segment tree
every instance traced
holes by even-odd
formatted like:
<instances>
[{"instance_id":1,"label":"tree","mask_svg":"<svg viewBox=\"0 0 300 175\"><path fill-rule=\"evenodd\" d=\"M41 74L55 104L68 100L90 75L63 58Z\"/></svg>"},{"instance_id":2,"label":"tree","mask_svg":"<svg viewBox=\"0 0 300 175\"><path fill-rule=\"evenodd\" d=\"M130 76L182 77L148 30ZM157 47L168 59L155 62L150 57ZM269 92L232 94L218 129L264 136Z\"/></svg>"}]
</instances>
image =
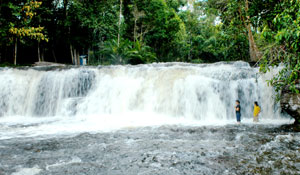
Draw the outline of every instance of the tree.
<instances>
[{"instance_id":1,"label":"tree","mask_svg":"<svg viewBox=\"0 0 300 175\"><path fill-rule=\"evenodd\" d=\"M249 59L250 61L255 62L259 60L261 56L260 52L255 41L253 33L253 27L252 22L253 24L252 16L256 16L260 13L255 10L257 7L255 3L254 4L255 0L209 0L208 5L211 8L217 8L219 14L221 18L222 22L226 27L227 28L237 28L238 33L242 33L248 39ZM255 11L257 14L252 13Z\"/></svg>"},{"instance_id":2,"label":"tree","mask_svg":"<svg viewBox=\"0 0 300 175\"><path fill-rule=\"evenodd\" d=\"M92 50L91 59L94 59L93 63L94 62L102 63L105 62L104 58L100 49L102 48L105 41L110 41L119 38L119 41L116 42L120 44L121 36L123 31L123 27L120 10L122 11L122 3L117 0L112 0L102 1L94 0L86 1L74 0L71 4L69 10L69 14L67 20L67 25L70 27L69 42L72 47L73 48L69 50L75 50L79 54L79 50L87 52L86 50Z\"/></svg>"},{"instance_id":3,"label":"tree","mask_svg":"<svg viewBox=\"0 0 300 175\"><path fill-rule=\"evenodd\" d=\"M222 1L213 2L213 6L211 1L201 1L193 3L193 7L191 10L183 11L179 13L182 20L184 22L187 35L186 46L185 48L183 47L187 53L185 53L186 57L185 61L198 63L205 62L227 61L236 60L248 60L249 55L248 42L246 32L241 32L244 26L233 24L235 23L230 24L227 20L223 20L224 24L220 18L220 13L221 9L227 5L226 3L222 4ZM216 9L216 5L220 9Z\"/></svg>"},{"instance_id":4,"label":"tree","mask_svg":"<svg viewBox=\"0 0 300 175\"><path fill-rule=\"evenodd\" d=\"M277 4L274 11L279 13L274 14L274 18L272 21L272 25L265 25L262 35L266 41L266 46L267 45L264 49L264 56L260 66L262 72L266 72L270 70L270 66L272 67L277 66L283 62L284 66L280 72L272 79L268 82L276 88L276 91L280 92L284 88L288 87L292 92L299 93L300 65L300 15L299 11L300 7L300 0L286 0L282 2Z\"/></svg>"},{"instance_id":5,"label":"tree","mask_svg":"<svg viewBox=\"0 0 300 175\"><path fill-rule=\"evenodd\" d=\"M169 7L164 0L148 0L144 1L138 0L133 0L124 2L124 16L126 27L124 36L130 40L134 41L138 39L140 43L141 41L145 45L149 46L153 48L159 60L157 61L171 61L178 58L174 58L180 43L180 42L185 40L185 27L182 21L173 8Z\"/></svg>"},{"instance_id":6,"label":"tree","mask_svg":"<svg viewBox=\"0 0 300 175\"><path fill-rule=\"evenodd\" d=\"M18 40L22 40L25 36L31 39L39 41L44 40L48 43L48 39L44 33L44 27L39 26L35 27L31 26L31 20L36 14L35 10L41 6L42 2L36 1L29 1L24 4L15 5L11 3L9 3L9 8L11 8L13 12L13 15L15 19L15 21L10 23L10 28L8 32L13 36L14 44L14 63L16 66L17 60L17 48Z\"/></svg>"},{"instance_id":7,"label":"tree","mask_svg":"<svg viewBox=\"0 0 300 175\"><path fill-rule=\"evenodd\" d=\"M260 59L261 55L254 40L253 34L252 32L252 28L250 16L249 11L249 0L245 0L245 7L246 19L242 16L242 12L240 12L239 12L243 21L244 24L247 29L249 44L249 46L250 60L254 62L258 61ZM240 9L238 10L240 11Z\"/></svg>"},{"instance_id":8,"label":"tree","mask_svg":"<svg viewBox=\"0 0 300 175\"><path fill-rule=\"evenodd\" d=\"M103 54L107 59L107 64L134 64L132 65L150 63L157 61L156 55L155 54L149 46L143 45L143 43L138 40L134 42L127 40L121 40L119 44L117 40L112 40L104 43L104 44L101 48L101 54Z\"/></svg>"},{"instance_id":9,"label":"tree","mask_svg":"<svg viewBox=\"0 0 300 175\"><path fill-rule=\"evenodd\" d=\"M122 18L122 12L123 0L120 0L119 8L120 10L119 11L119 15L118 30L118 47L120 43L121 31L121 24L122 20L121 22Z\"/></svg>"}]
</instances>

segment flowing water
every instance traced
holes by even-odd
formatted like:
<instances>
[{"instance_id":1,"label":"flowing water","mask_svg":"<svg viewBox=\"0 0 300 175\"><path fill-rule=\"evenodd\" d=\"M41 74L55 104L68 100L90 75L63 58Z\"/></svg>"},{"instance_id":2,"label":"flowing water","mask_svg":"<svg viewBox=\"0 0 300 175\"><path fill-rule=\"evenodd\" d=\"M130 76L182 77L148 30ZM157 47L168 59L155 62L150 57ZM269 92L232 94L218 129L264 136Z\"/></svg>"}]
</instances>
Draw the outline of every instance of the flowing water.
<instances>
[{"instance_id":1,"label":"flowing water","mask_svg":"<svg viewBox=\"0 0 300 175\"><path fill-rule=\"evenodd\" d=\"M58 68L40 67L19 69L1 68L0 74L0 174L137 174L300 174L300 137L298 133L282 131L280 125L294 122L289 117L281 114L279 105L274 99L274 90L265 83L277 70L265 75L261 75L257 68L251 68L248 63L242 62L194 65L181 63L171 63L131 66L117 66L70 68ZM262 109L259 124L252 124L253 101L258 101ZM234 107L236 98L241 101L242 117L242 125L236 125Z\"/></svg>"}]
</instances>

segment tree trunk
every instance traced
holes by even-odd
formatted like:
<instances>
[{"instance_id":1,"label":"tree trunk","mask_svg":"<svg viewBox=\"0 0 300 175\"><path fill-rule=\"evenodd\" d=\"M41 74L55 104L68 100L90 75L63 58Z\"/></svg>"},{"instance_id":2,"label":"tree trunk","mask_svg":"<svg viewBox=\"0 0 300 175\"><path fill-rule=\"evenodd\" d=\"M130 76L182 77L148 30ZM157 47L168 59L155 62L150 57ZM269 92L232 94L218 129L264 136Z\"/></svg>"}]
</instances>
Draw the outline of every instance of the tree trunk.
<instances>
[{"instance_id":1,"label":"tree trunk","mask_svg":"<svg viewBox=\"0 0 300 175\"><path fill-rule=\"evenodd\" d=\"M38 41L38 61L41 62L41 58L40 49L40 41Z\"/></svg>"},{"instance_id":2,"label":"tree trunk","mask_svg":"<svg viewBox=\"0 0 300 175\"><path fill-rule=\"evenodd\" d=\"M248 0L245 0L245 10L247 15L246 18L247 18L246 22L246 26L248 33L249 46L250 60L251 61L255 62L259 60L261 56L257 47L256 43L255 43L251 28L250 16L247 14L249 10L249 4Z\"/></svg>"},{"instance_id":3,"label":"tree trunk","mask_svg":"<svg viewBox=\"0 0 300 175\"><path fill-rule=\"evenodd\" d=\"M77 63L77 65L80 65L80 56L79 51L77 51L75 50L76 57Z\"/></svg>"},{"instance_id":4,"label":"tree trunk","mask_svg":"<svg viewBox=\"0 0 300 175\"><path fill-rule=\"evenodd\" d=\"M54 62L58 62L57 61L55 53L54 48L52 48L52 55L54 59Z\"/></svg>"},{"instance_id":5,"label":"tree trunk","mask_svg":"<svg viewBox=\"0 0 300 175\"><path fill-rule=\"evenodd\" d=\"M17 61L17 43L18 41L16 37L14 47L14 55L13 53L14 61L14 65L16 65Z\"/></svg>"},{"instance_id":6,"label":"tree trunk","mask_svg":"<svg viewBox=\"0 0 300 175\"><path fill-rule=\"evenodd\" d=\"M190 40L190 46L188 56L188 60L191 61L192 61L191 56L192 44L192 40Z\"/></svg>"},{"instance_id":7,"label":"tree trunk","mask_svg":"<svg viewBox=\"0 0 300 175\"><path fill-rule=\"evenodd\" d=\"M72 61L72 63L75 65L80 65L80 60L79 51L76 50L76 48L75 50L71 44L70 46Z\"/></svg>"},{"instance_id":8,"label":"tree trunk","mask_svg":"<svg viewBox=\"0 0 300 175\"><path fill-rule=\"evenodd\" d=\"M133 35L134 39L134 42L136 42L137 36L137 21L139 17L138 12L138 10L136 4L134 6L133 17L134 15L134 29L133 33L134 37Z\"/></svg>"},{"instance_id":9,"label":"tree trunk","mask_svg":"<svg viewBox=\"0 0 300 175\"><path fill-rule=\"evenodd\" d=\"M77 64L75 63L75 59L73 51L73 48L71 44L70 45L70 51L72 62L73 65Z\"/></svg>"},{"instance_id":10,"label":"tree trunk","mask_svg":"<svg viewBox=\"0 0 300 175\"><path fill-rule=\"evenodd\" d=\"M255 62L259 60L260 58L260 54L258 49L255 43L254 38L252 33L250 24L247 25L248 34L249 44L250 60L251 61Z\"/></svg>"},{"instance_id":11,"label":"tree trunk","mask_svg":"<svg viewBox=\"0 0 300 175\"><path fill-rule=\"evenodd\" d=\"M120 0L120 7L119 16L118 31L118 44L117 42L118 46L119 48L120 42L120 36L121 26L121 22L122 8L123 0Z\"/></svg>"},{"instance_id":12,"label":"tree trunk","mask_svg":"<svg viewBox=\"0 0 300 175\"><path fill-rule=\"evenodd\" d=\"M89 64L90 58L90 54L91 56L90 51L90 49L88 49L88 55L87 60L87 64Z\"/></svg>"},{"instance_id":13,"label":"tree trunk","mask_svg":"<svg viewBox=\"0 0 300 175\"><path fill-rule=\"evenodd\" d=\"M41 61L45 61L44 58L45 49L42 47L41 56Z\"/></svg>"},{"instance_id":14,"label":"tree trunk","mask_svg":"<svg viewBox=\"0 0 300 175\"><path fill-rule=\"evenodd\" d=\"M134 4L134 8L132 14L133 12L134 20L134 27L133 31L134 29L133 33L134 43L138 38L138 28L137 23L140 18L144 16L145 16L145 15L144 11L139 11L137 6L138 5ZM147 29L146 29L144 33L145 33ZM142 29L142 26L141 27Z\"/></svg>"},{"instance_id":15,"label":"tree trunk","mask_svg":"<svg viewBox=\"0 0 300 175\"><path fill-rule=\"evenodd\" d=\"M134 43L136 40L137 36L136 32L137 28L136 30L137 26L137 19L135 19L134 22Z\"/></svg>"},{"instance_id":16,"label":"tree trunk","mask_svg":"<svg viewBox=\"0 0 300 175\"><path fill-rule=\"evenodd\" d=\"M78 65L77 53L76 49L73 49L73 52L75 61L75 65Z\"/></svg>"},{"instance_id":17,"label":"tree trunk","mask_svg":"<svg viewBox=\"0 0 300 175\"><path fill-rule=\"evenodd\" d=\"M67 7L69 0L63 0L64 8L63 6L63 11L65 19L66 19L66 18L68 14Z\"/></svg>"}]
</instances>

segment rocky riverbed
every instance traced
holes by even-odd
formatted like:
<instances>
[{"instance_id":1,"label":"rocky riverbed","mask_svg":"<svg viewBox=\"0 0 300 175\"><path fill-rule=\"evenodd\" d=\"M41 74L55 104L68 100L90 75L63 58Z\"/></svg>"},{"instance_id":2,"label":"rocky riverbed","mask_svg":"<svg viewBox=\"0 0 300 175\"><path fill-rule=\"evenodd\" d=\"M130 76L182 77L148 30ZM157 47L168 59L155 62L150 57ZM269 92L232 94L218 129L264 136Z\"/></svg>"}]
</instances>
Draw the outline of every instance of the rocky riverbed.
<instances>
[{"instance_id":1,"label":"rocky riverbed","mask_svg":"<svg viewBox=\"0 0 300 175\"><path fill-rule=\"evenodd\" d=\"M257 125L249 124L245 125L205 126L198 127L178 126L178 125L154 127L129 128L113 132L91 133L83 133L75 135L55 136L43 136L5 139L0 141L0 175L58 175L65 174L72 175L87 174L92 175L107 174L116 175L121 174L132 175L136 174L143 175L161 174L159 175L199 174L300 174L300 134L296 132L287 132L283 130L277 125L265 125L261 124Z\"/></svg>"}]
</instances>

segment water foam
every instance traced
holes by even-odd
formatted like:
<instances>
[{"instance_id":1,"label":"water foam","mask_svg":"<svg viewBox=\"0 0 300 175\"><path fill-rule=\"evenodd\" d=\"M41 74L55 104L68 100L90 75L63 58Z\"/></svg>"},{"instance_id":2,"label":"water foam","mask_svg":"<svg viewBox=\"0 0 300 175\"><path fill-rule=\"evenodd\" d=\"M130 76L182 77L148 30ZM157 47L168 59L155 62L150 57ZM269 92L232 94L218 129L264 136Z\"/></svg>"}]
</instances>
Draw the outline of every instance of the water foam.
<instances>
[{"instance_id":1,"label":"water foam","mask_svg":"<svg viewBox=\"0 0 300 175\"><path fill-rule=\"evenodd\" d=\"M261 123L289 122L281 116L279 104L274 100L274 90L266 84L265 80L269 79L276 71L261 76L257 68L251 68L246 62L237 62L233 63L222 63L197 65L181 63L172 63L130 66L89 67L47 71L32 69L25 70L17 69L0 69L0 122L1 138L7 138L15 136L67 133L90 131L109 131L123 128L180 124L185 125L218 125L234 123L235 119L234 105L237 98L241 101L243 122L250 123L252 116L253 102L258 101L262 108Z\"/></svg>"}]
</instances>

